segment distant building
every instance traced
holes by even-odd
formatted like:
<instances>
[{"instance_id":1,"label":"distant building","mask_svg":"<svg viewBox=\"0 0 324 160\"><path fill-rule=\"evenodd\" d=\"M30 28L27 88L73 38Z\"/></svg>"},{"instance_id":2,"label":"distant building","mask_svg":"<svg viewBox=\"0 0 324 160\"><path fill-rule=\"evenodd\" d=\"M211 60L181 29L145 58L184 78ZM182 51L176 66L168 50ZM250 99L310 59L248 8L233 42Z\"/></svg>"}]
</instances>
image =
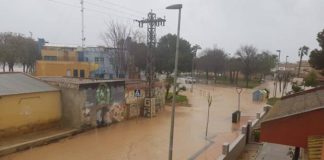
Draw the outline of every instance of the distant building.
<instances>
[{"instance_id":1,"label":"distant building","mask_svg":"<svg viewBox=\"0 0 324 160\"><path fill-rule=\"evenodd\" d=\"M78 50L77 46L56 45L46 44L45 44L41 49L41 54L42 60L49 61L78 61Z\"/></svg>"},{"instance_id":2,"label":"distant building","mask_svg":"<svg viewBox=\"0 0 324 160\"><path fill-rule=\"evenodd\" d=\"M37 76L63 76L70 77L87 78L92 77L92 76L95 71L96 73L99 66L98 64L87 62L79 62L79 49L75 46L57 45L53 45L47 44L43 46L41 50L41 54L42 60L40 60L36 61L36 69L34 75Z\"/></svg>"},{"instance_id":3,"label":"distant building","mask_svg":"<svg viewBox=\"0 0 324 160\"><path fill-rule=\"evenodd\" d=\"M280 63L279 66L279 70L282 71L289 71L293 73L297 72L296 71L296 68L297 64L293 63L286 63L288 64L284 63Z\"/></svg>"},{"instance_id":4,"label":"distant building","mask_svg":"<svg viewBox=\"0 0 324 160\"><path fill-rule=\"evenodd\" d=\"M89 62L94 63L98 65L98 69L96 71L92 72L90 76L94 78L101 78L108 79L112 79L116 77L115 72L113 68L112 61L113 63L113 53L114 55L116 51L117 50L113 48L101 47L88 47L86 48L85 48L83 53L81 52L79 52L79 61L84 62Z\"/></svg>"},{"instance_id":5,"label":"distant building","mask_svg":"<svg viewBox=\"0 0 324 160\"><path fill-rule=\"evenodd\" d=\"M38 77L45 76L57 76L83 78L90 78L92 73L94 72L98 69L98 65L93 63L84 62L70 61L49 61L40 60L36 61L36 70L34 74L34 75Z\"/></svg>"},{"instance_id":6,"label":"distant building","mask_svg":"<svg viewBox=\"0 0 324 160\"><path fill-rule=\"evenodd\" d=\"M37 130L50 128L56 126L58 126L61 118L61 97L59 89L52 86L40 80L26 74L22 73L0 73L0 133L0 139L7 136L13 136L26 133L33 132Z\"/></svg>"}]
</instances>

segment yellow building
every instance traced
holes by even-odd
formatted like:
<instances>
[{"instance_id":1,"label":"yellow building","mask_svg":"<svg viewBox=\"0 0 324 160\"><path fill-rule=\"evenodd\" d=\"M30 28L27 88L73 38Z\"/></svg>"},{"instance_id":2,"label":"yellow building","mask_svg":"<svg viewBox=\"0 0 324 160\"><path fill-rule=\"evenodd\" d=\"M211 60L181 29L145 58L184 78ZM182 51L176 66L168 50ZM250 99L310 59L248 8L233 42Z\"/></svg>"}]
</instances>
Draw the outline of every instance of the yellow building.
<instances>
[{"instance_id":1,"label":"yellow building","mask_svg":"<svg viewBox=\"0 0 324 160\"><path fill-rule=\"evenodd\" d=\"M60 46L50 45L46 45L42 47L41 52L42 60L51 61L78 61L78 56L77 47L69 46Z\"/></svg>"},{"instance_id":2,"label":"yellow building","mask_svg":"<svg viewBox=\"0 0 324 160\"><path fill-rule=\"evenodd\" d=\"M81 62L61 61L37 61L36 64L36 70L34 74L36 76L51 76L70 77L90 78L90 73L98 69L98 64L86 62Z\"/></svg>"},{"instance_id":3,"label":"yellow building","mask_svg":"<svg viewBox=\"0 0 324 160\"><path fill-rule=\"evenodd\" d=\"M49 128L58 125L60 121L61 117L61 105L60 90L38 79L32 77L28 75L21 73L1 73L0 76L0 138L8 136L22 134L36 130Z\"/></svg>"}]
</instances>

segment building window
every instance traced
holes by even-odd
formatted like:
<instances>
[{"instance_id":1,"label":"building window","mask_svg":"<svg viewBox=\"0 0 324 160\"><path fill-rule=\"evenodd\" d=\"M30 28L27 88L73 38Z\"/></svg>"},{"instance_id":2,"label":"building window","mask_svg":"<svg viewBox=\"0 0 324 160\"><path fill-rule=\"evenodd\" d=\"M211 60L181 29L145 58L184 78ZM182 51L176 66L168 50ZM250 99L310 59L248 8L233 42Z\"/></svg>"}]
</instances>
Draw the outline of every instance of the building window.
<instances>
[{"instance_id":1,"label":"building window","mask_svg":"<svg viewBox=\"0 0 324 160\"><path fill-rule=\"evenodd\" d=\"M99 57L95 57L95 63L99 63L100 60Z\"/></svg>"},{"instance_id":2,"label":"building window","mask_svg":"<svg viewBox=\"0 0 324 160\"><path fill-rule=\"evenodd\" d=\"M83 78L85 77L85 71L84 70L80 70L80 77Z\"/></svg>"},{"instance_id":3,"label":"building window","mask_svg":"<svg viewBox=\"0 0 324 160\"><path fill-rule=\"evenodd\" d=\"M71 77L71 70L69 69L66 70L66 75L67 77Z\"/></svg>"},{"instance_id":4,"label":"building window","mask_svg":"<svg viewBox=\"0 0 324 160\"><path fill-rule=\"evenodd\" d=\"M73 77L78 77L78 71L79 70L75 69L73 71Z\"/></svg>"},{"instance_id":5,"label":"building window","mask_svg":"<svg viewBox=\"0 0 324 160\"><path fill-rule=\"evenodd\" d=\"M102 57L95 57L95 63L104 63L104 58Z\"/></svg>"},{"instance_id":6,"label":"building window","mask_svg":"<svg viewBox=\"0 0 324 160\"><path fill-rule=\"evenodd\" d=\"M57 56L44 56L44 60L49 61L57 61Z\"/></svg>"}]
</instances>

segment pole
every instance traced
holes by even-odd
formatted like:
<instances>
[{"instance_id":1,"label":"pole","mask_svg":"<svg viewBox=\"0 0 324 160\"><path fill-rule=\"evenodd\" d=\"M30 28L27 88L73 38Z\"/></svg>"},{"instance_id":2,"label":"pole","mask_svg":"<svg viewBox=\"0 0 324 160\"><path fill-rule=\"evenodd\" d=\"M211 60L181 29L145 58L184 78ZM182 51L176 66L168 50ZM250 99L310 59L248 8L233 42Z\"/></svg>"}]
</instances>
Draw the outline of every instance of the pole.
<instances>
[{"instance_id":1,"label":"pole","mask_svg":"<svg viewBox=\"0 0 324 160\"><path fill-rule=\"evenodd\" d=\"M210 93L208 93L208 109L207 120L206 129L205 138L207 141L208 128L209 124L209 120L210 108L212 101L212 95L211 97Z\"/></svg>"},{"instance_id":2,"label":"pole","mask_svg":"<svg viewBox=\"0 0 324 160\"><path fill-rule=\"evenodd\" d=\"M195 55L194 55L192 60L192 64L191 77L191 90L189 91L193 92L193 81L194 81L193 77L194 65Z\"/></svg>"},{"instance_id":3,"label":"pole","mask_svg":"<svg viewBox=\"0 0 324 160\"><path fill-rule=\"evenodd\" d=\"M85 44L84 29L84 0L81 0L81 28L82 26L81 33L81 37L82 35L81 39L82 45L81 44L82 48L82 52L83 54Z\"/></svg>"},{"instance_id":4,"label":"pole","mask_svg":"<svg viewBox=\"0 0 324 160\"><path fill-rule=\"evenodd\" d=\"M239 91L238 98L238 110L240 113L240 93Z\"/></svg>"},{"instance_id":5,"label":"pole","mask_svg":"<svg viewBox=\"0 0 324 160\"><path fill-rule=\"evenodd\" d=\"M280 58L281 50L277 50L278 54L279 54L277 66L277 71L275 79L275 89L274 93L275 93L274 97L276 97L277 89L277 82L279 71Z\"/></svg>"},{"instance_id":6,"label":"pole","mask_svg":"<svg viewBox=\"0 0 324 160\"><path fill-rule=\"evenodd\" d=\"M179 45L180 28L181 16L181 8L179 9L178 22L177 36L176 47L175 64L174 69L174 73L175 73L174 77L173 92L172 109L171 126L170 135L169 152L169 160L172 160L173 148L173 144L174 128L175 110L175 106L176 94L175 96L176 90L177 77L178 67L178 63Z\"/></svg>"},{"instance_id":7,"label":"pole","mask_svg":"<svg viewBox=\"0 0 324 160\"><path fill-rule=\"evenodd\" d=\"M299 147L295 147L295 150L292 160L298 160L299 158L300 152L300 148Z\"/></svg>"}]
</instances>

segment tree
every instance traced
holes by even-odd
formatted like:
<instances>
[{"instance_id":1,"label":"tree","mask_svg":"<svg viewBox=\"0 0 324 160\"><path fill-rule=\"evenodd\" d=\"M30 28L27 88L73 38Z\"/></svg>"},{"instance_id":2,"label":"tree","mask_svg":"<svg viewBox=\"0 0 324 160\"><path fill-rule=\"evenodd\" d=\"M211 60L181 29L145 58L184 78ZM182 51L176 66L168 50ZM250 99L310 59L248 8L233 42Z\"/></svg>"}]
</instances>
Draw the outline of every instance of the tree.
<instances>
[{"instance_id":1,"label":"tree","mask_svg":"<svg viewBox=\"0 0 324 160\"><path fill-rule=\"evenodd\" d=\"M126 73L128 69L127 66L128 63L127 58L126 48L128 40L126 40L130 37L131 31L131 29L127 26L123 24L112 21L111 21L106 25L106 30L101 36L107 47L111 46L115 48L116 52L113 56L112 64L117 78L122 78L121 75Z\"/></svg>"},{"instance_id":2,"label":"tree","mask_svg":"<svg viewBox=\"0 0 324 160\"><path fill-rule=\"evenodd\" d=\"M217 75L224 72L225 70L225 65L227 57L224 51L215 47L216 48L211 49L207 49L203 51L203 55L204 54L200 59L199 67L200 69L205 71L206 73L207 83L208 81L208 74L209 72L213 72L214 74L214 79L216 84L217 76Z\"/></svg>"},{"instance_id":3,"label":"tree","mask_svg":"<svg viewBox=\"0 0 324 160\"><path fill-rule=\"evenodd\" d=\"M155 66L155 70L156 72L166 74L166 97L168 97L169 91L171 87L173 81L170 77L170 75L174 70L175 55L176 49L176 42L177 36L172 34L168 34L162 37L161 37L154 52ZM179 41L179 47L178 68L179 72L188 72L191 70L192 60L193 55L191 45L187 40L180 38Z\"/></svg>"},{"instance_id":4,"label":"tree","mask_svg":"<svg viewBox=\"0 0 324 160\"><path fill-rule=\"evenodd\" d=\"M19 58L19 62L23 65L23 72L29 72L29 73L33 72L35 63L37 59L41 59L39 58L41 57L39 48L37 42L30 38L24 38L22 41L21 48L22 46Z\"/></svg>"},{"instance_id":5,"label":"tree","mask_svg":"<svg viewBox=\"0 0 324 160\"><path fill-rule=\"evenodd\" d=\"M227 59L227 69L229 73L229 80L231 84L234 84L234 81L236 85L238 81L238 75L240 71L242 65L241 61L237 58L233 57L231 57Z\"/></svg>"},{"instance_id":6,"label":"tree","mask_svg":"<svg viewBox=\"0 0 324 160\"><path fill-rule=\"evenodd\" d=\"M316 69L324 70L324 28L321 33L320 31L317 35L317 40L319 44L320 48L321 47L320 51L319 49L315 49L312 51L311 52L309 57L309 61L310 65Z\"/></svg>"},{"instance_id":7,"label":"tree","mask_svg":"<svg viewBox=\"0 0 324 160\"><path fill-rule=\"evenodd\" d=\"M256 48L252 46L246 45L247 46L242 46L236 53L236 54L239 58L242 64L242 70L241 70L245 77L246 83L246 87L248 87L250 78L252 74L256 72L257 66L257 50Z\"/></svg>"},{"instance_id":8,"label":"tree","mask_svg":"<svg viewBox=\"0 0 324 160\"><path fill-rule=\"evenodd\" d=\"M129 55L133 57L134 59L135 66L140 70L145 70L146 66L147 47L144 43L140 43L131 40L132 41L129 41L127 45L127 49L129 53Z\"/></svg>"},{"instance_id":9,"label":"tree","mask_svg":"<svg viewBox=\"0 0 324 160\"><path fill-rule=\"evenodd\" d=\"M271 73L271 69L275 67L277 59L277 56L272 54L268 51L264 51L259 54L257 54L257 65L258 67L256 68L258 73L260 74L260 80L266 76L267 74Z\"/></svg>"},{"instance_id":10,"label":"tree","mask_svg":"<svg viewBox=\"0 0 324 160\"><path fill-rule=\"evenodd\" d=\"M8 64L9 72L13 72L14 70L14 65L17 63L21 63L23 66L23 71L26 72L32 72L33 70L36 59L40 58L40 52L37 44L33 39L25 37L21 34L8 32L6 33L0 33L0 63L1 61L3 68L4 73L5 71L6 64Z\"/></svg>"},{"instance_id":11,"label":"tree","mask_svg":"<svg viewBox=\"0 0 324 160\"><path fill-rule=\"evenodd\" d=\"M316 87L318 84L317 76L315 72L316 71L312 71L306 76L305 81L305 86L307 86Z\"/></svg>"},{"instance_id":12,"label":"tree","mask_svg":"<svg viewBox=\"0 0 324 160\"><path fill-rule=\"evenodd\" d=\"M176 42L177 36L172 34L168 34L160 38L159 42L158 42L154 57L156 61L155 65L156 69L157 72L161 73L165 73L168 75L172 73L174 69L175 56L176 48ZM179 47L178 68L179 72L189 72L191 69L192 59L193 55L191 45L187 40L180 38L179 41Z\"/></svg>"},{"instance_id":13,"label":"tree","mask_svg":"<svg viewBox=\"0 0 324 160\"><path fill-rule=\"evenodd\" d=\"M299 48L299 52L298 57L299 55L300 59L298 70L297 77L301 76L300 75L300 72L301 64L303 56L307 56L308 54L309 47L305 46Z\"/></svg>"}]
</instances>

